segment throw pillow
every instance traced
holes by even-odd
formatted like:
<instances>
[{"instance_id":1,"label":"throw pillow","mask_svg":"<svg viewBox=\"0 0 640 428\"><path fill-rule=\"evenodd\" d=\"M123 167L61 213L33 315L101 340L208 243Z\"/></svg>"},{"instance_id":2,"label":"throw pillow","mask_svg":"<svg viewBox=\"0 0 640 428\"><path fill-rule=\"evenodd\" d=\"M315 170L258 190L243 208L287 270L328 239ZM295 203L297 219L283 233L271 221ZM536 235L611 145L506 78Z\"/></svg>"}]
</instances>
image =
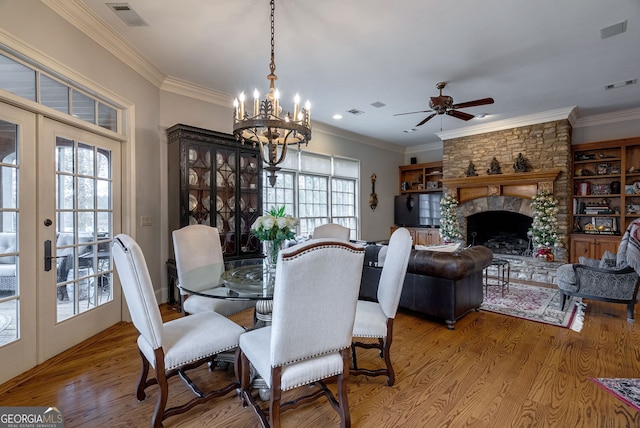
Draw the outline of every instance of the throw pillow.
<instances>
[{"instance_id":1,"label":"throw pillow","mask_svg":"<svg viewBox=\"0 0 640 428\"><path fill-rule=\"evenodd\" d=\"M616 267L616 255L613 253L609 251L605 251L601 259L598 267L604 269L611 269Z\"/></svg>"}]
</instances>

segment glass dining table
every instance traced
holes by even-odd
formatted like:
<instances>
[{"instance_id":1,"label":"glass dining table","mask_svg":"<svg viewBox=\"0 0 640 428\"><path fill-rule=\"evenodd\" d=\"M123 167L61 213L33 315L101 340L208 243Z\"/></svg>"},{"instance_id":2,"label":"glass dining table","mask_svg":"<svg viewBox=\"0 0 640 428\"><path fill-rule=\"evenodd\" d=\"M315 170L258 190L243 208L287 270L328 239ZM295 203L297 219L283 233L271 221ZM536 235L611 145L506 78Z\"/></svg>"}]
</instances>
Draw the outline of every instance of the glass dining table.
<instances>
[{"instance_id":1,"label":"glass dining table","mask_svg":"<svg viewBox=\"0 0 640 428\"><path fill-rule=\"evenodd\" d=\"M226 261L218 285L210 289L198 290L191 290L179 285L184 291L192 294L211 298L242 301L256 301L254 328L260 328L271 324L271 317L273 305L273 295L276 273L268 270L264 258L251 258ZM269 388L265 381L252 369L252 387L256 389L263 400L269 400ZM220 361L235 362L235 353L221 356Z\"/></svg>"},{"instance_id":2,"label":"glass dining table","mask_svg":"<svg viewBox=\"0 0 640 428\"><path fill-rule=\"evenodd\" d=\"M275 280L275 273L268 270L263 258L251 258L226 261L218 283L215 287L201 290L193 290L179 285L181 289L190 294L211 298L241 301L256 301L256 324L254 328L270 325L273 305L273 295Z\"/></svg>"}]
</instances>

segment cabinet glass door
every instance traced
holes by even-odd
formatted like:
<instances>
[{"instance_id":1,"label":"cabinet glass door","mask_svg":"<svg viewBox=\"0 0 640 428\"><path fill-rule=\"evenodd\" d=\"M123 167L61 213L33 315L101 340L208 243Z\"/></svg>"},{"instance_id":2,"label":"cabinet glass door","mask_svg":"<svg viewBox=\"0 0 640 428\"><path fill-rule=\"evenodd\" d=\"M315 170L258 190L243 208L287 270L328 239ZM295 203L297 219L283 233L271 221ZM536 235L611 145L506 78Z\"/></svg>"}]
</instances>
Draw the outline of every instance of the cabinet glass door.
<instances>
[{"instance_id":1,"label":"cabinet glass door","mask_svg":"<svg viewBox=\"0 0 640 428\"><path fill-rule=\"evenodd\" d=\"M239 212L242 219L240 231L240 251L241 255L260 252L260 242L250 231L251 226L255 221L259 215L261 203L261 195L259 183L260 178L259 167L259 160L256 153L249 153L240 151L240 156L239 175L240 175L239 198Z\"/></svg>"},{"instance_id":2,"label":"cabinet glass door","mask_svg":"<svg viewBox=\"0 0 640 428\"><path fill-rule=\"evenodd\" d=\"M187 209L189 217L189 224L198 224L211 225L211 169L212 153L207 147L195 145L190 145L188 149L187 158L188 163L187 176L188 198L187 205Z\"/></svg>"},{"instance_id":3,"label":"cabinet glass door","mask_svg":"<svg viewBox=\"0 0 640 428\"><path fill-rule=\"evenodd\" d=\"M236 225L243 227L243 219L238 214L237 207L242 203L236 200L236 180L239 179L237 172L237 165L239 161L236 157L237 151L233 149L218 148L216 151L216 200L218 208L216 221L220 233L222 249L225 256L233 256L237 254L236 247Z\"/></svg>"}]
</instances>

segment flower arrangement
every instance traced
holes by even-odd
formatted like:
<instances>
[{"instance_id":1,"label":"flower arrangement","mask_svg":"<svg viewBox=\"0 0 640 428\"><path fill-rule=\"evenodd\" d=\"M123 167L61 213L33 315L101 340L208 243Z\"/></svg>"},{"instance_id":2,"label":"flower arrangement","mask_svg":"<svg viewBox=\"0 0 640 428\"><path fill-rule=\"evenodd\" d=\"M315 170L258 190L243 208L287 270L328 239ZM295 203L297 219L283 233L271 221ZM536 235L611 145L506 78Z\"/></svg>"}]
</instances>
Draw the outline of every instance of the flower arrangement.
<instances>
[{"instance_id":1,"label":"flower arrangement","mask_svg":"<svg viewBox=\"0 0 640 428\"><path fill-rule=\"evenodd\" d=\"M533 219L532 226L529 230L531 234L534 247L538 249L535 257L541 257L549 260L549 255L553 258L550 248L559 244L558 227L557 215L558 211L558 201L549 193L545 191L541 191L532 197Z\"/></svg>"},{"instance_id":2,"label":"flower arrangement","mask_svg":"<svg viewBox=\"0 0 640 428\"><path fill-rule=\"evenodd\" d=\"M258 217L252 225L251 230L256 237L261 241L281 241L294 238L295 234L295 229L299 221L290 215L285 215L285 206L278 208L272 207L265 215Z\"/></svg>"},{"instance_id":3,"label":"flower arrangement","mask_svg":"<svg viewBox=\"0 0 640 428\"><path fill-rule=\"evenodd\" d=\"M285 206L278 208L272 207L266 214L257 218L250 228L252 232L263 244L263 249L266 259L269 271L275 271L275 267L277 263L278 255L284 241L295 237L295 229L299 221L290 215L285 215Z\"/></svg>"},{"instance_id":4,"label":"flower arrangement","mask_svg":"<svg viewBox=\"0 0 640 428\"><path fill-rule=\"evenodd\" d=\"M451 243L461 238L461 233L457 217L456 211L458 204L458 202L455 197L448 193L445 193L440 202L441 209L440 230L440 235L445 243Z\"/></svg>"}]
</instances>

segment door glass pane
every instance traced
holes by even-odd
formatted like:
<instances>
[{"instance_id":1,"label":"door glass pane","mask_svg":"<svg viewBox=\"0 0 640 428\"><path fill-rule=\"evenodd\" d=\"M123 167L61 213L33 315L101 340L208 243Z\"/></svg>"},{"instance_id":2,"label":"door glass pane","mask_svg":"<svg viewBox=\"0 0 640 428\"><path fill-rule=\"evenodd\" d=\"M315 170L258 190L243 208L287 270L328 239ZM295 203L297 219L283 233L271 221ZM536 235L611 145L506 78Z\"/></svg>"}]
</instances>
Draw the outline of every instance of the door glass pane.
<instances>
[{"instance_id":1,"label":"door glass pane","mask_svg":"<svg viewBox=\"0 0 640 428\"><path fill-rule=\"evenodd\" d=\"M115 109L101 103L98 103L98 125L102 127L113 131L117 131L117 112Z\"/></svg>"},{"instance_id":2,"label":"door glass pane","mask_svg":"<svg viewBox=\"0 0 640 428\"><path fill-rule=\"evenodd\" d=\"M95 107L96 101L84 94L75 90L72 90L72 115L90 123L95 123Z\"/></svg>"},{"instance_id":3,"label":"door glass pane","mask_svg":"<svg viewBox=\"0 0 640 428\"><path fill-rule=\"evenodd\" d=\"M20 293L19 282L19 259L17 227L17 223L19 216L19 208L18 203L20 166L16 161L16 155L18 147L18 126L12 123L0 120L0 172L0 210L1 214L0 221L0 346L16 340L20 337L18 318L19 314Z\"/></svg>"},{"instance_id":4,"label":"door glass pane","mask_svg":"<svg viewBox=\"0 0 640 428\"><path fill-rule=\"evenodd\" d=\"M46 106L53 108L65 114L69 114L69 88L64 84L45 75L41 74L40 77L40 91L41 103Z\"/></svg>"},{"instance_id":5,"label":"door glass pane","mask_svg":"<svg viewBox=\"0 0 640 428\"><path fill-rule=\"evenodd\" d=\"M0 55L0 88L4 89L14 94L32 101L36 101L36 72L33 70L3 55Z\"/></svg>"},{"instance_id":6,"label":"door glass pane","mask_svg":"<svg viewBox=\"0 0 640 428\"><path fill-rule=\"evenodd\" d=\"M111 288L113 273L110 247L112 234L112 182L108 179L111 175L111 156L110 152L85 143L58 138L58 143L56 157L59 167L56 174L57 193L56 197L57 227L56 253L57 259L57 321L64 320L112 300ZM75 158L74 162L66 161Z\"/></svg>"}]
</instances>

